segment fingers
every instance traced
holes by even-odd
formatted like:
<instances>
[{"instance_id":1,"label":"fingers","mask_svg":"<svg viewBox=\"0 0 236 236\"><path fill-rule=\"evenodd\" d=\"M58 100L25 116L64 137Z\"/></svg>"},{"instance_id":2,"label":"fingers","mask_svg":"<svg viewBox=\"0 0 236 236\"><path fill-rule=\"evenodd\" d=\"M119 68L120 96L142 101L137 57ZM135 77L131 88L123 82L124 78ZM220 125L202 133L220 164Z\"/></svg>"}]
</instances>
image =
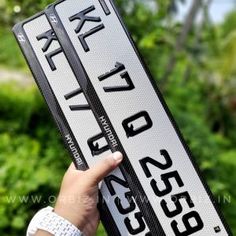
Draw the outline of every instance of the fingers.
<instances>
[{"instance_id":1,"label":"fingers","mask_svg":"<svg viewBox=\"0 0 236 236\"><path fill-rule=\"evenodd\" d=\"M72 162L69 167L68 166L67 172L72 173L79 173L77 172L81 173L79 172L85 172L81 170L78 170L73 162Z\"/></svg>"},{"instance_id":2,"label":"fingers","mask_svg":"<svg viewBox=\"0 0 236 236\"><path fill-rule=\"evenodd\" d=\"M77 174L80 174L84 172L85 171L78 170L73 162L72 162L68 168L65 174L67 176L80 176Z\"/></svg>"},{"instance_id":3,"label":"fingers","mask_svg":"<svg viewBox=\"0 0 236 236\"><path fill-rule=\"evenodd\" d=\"M67 175L74 176L76 173L76 177L79 172L85 177L86 183L87 186L91 186L91 187L95 186L102 180L111 172L116 168L117 168L120 163L122 162L123 158L122 154L120 152L116 152L103 159L98 163L97 164L86 171L78 171L75 166L72 162L67 171Z\"/></svg>"},{"instance_id":4,"label":"fingers","mask_svg":"<svg viewBox=\"0 0 236 236\"><path fill-rule=\"evenodd\" d=\"M122 154L119 152L115 152L102 160L94 166L88 170L86 171L85 175L87 178L88 183L90 186L94 186L98 184L101 181L111 172L118 167L118 165L122 162L123 158Z\"/></svg>"},{"instance_id":5,"label":"fingers","mask_svg":"<svg viewBox=\"0 0 236 236\"><path fill-rule=\"evenodd\" d=\"M67 171L71 171L76 170L76 168L73 162L72 162L69 167Z\"/></svg>"}]
</instances>

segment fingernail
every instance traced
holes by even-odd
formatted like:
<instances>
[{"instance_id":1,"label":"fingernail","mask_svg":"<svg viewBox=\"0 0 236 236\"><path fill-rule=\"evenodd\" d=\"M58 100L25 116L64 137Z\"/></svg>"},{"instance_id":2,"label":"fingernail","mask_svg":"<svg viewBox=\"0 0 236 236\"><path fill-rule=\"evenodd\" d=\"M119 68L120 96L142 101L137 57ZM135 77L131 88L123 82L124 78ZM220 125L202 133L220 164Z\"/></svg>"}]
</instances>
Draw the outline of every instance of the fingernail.
<instances>
[{"instance_id":1,"label":"fingernail","mask_svg":"<svg viewBox=\"0 0 236 236\"><path fill-rule=\"evenodd\" d=\"M116 153L113 153L113 157L116 162L121 162L123 160L123 156L122 153L118 152L114 152Z\"/></svg>"}]
</instances>

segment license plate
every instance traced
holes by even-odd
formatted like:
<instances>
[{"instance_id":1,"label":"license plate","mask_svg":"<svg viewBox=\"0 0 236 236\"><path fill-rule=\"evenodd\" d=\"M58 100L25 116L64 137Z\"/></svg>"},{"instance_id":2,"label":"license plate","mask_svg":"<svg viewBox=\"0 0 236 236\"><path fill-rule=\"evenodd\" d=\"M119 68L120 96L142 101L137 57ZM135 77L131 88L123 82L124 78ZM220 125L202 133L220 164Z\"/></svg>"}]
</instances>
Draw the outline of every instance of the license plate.
<instances>
[{"instance_id":1,"label":"license plate","mask_svg":"<svg viewBox=\"0 0 236 236\"><path fill-rule=\"evenodd\" d=\"M44 13L41 13L15 26L13 31L26 58L37 83L57 124L66 145L78 169L85 170L95 164L98 160L111 153L110 149L93 114L86 100L61 48ZM116 169L106 178L106 182L103 182L100 191L104 200L100 207L103 223L109 235L143 235L150 232L137 205L130 191L129 186L120 169ZM50 55L54 54L57 51L57 57L52 61ZM52 71L52 63L57 68Z\"/></svg>"},{"instance_id":2,"label":"license plate","mask_svg":"<svg viewBox=\"0 0 236 236\"><path fill-rule=\"evenodd\" d=\"M108 235L154 235L182 236L193 235L200 236L211 235L232 235L229 230L215 204L211 193L203 180L173 119L160 93L142 61L112 1L106 0L67 0L58 2L52 5L45 11L46 15L42 15L43 19L38 21L38 17L26 23L15 32L25 53L37 81L44 81L41 87L43 93L61 130L66 143L75 159L78 167L85 165L87 167L93 165L99 159L111 151L121 151L125 158L120 168L105 179L101 191L106 203L106 218L103 222L108 230ZM112 224L113 232L109 231L109 214L113 216ZM74 149L71 142L77 147L78 156L74 156ZM40 72L34 70L35 65L40 66ZM44 87L45 83L49 86Z\"/></svg>"}]
</instances>

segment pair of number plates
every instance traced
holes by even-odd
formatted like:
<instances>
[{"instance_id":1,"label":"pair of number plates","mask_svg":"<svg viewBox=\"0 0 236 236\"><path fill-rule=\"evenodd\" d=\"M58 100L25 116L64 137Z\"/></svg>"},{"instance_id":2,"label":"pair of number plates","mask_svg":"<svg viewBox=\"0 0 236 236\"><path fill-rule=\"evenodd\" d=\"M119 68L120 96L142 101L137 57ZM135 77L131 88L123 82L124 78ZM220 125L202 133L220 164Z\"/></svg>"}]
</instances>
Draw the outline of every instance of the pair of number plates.
<instances>
[{"instance_id":1,"label":"pair of number plates","mask_svg":"<svg viewBox=\"0 0 236 236\"><path fill-rule=\"evenodd\" d=\"M186 145L181 136L161 95L147 71L112 1L108 0L63 0L52 5L43 12L15 26L13 30L40 89L43 94L68 148L78 169L85 170L110 153L116 151L121 151L124 156L123 164L104 179L100 190L101 200L100 209L103 223L109 235L184 236L192 235L197 236L225 236L231 234L216 206L209 190L199 174L198 169L194 163Z\"/></svg>"}]
</instances>

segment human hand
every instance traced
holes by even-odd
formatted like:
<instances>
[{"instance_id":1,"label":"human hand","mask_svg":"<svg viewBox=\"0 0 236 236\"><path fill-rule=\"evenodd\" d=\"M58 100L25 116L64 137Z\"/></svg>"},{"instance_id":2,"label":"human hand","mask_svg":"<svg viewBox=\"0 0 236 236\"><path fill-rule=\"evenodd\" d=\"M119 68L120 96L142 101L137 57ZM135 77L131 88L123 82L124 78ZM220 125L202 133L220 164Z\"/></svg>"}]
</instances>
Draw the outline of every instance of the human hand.
<instances>
[{"instance_id":1,"label":"human hand","mask_svg":"<svg viewBox=\"0 0 236 236\"><path fill-rule=\"evenodd\" d=\"M62 183L60 192L54 209L55 213L66 219L76 226L80 230L87 236L91 236L95 235L98 225L100 217L97 207L98 197L98 183L101 181L120 164L123 158L121 153L116 152L100 161L98 164L86 171L77 171L73 163L71 165L65 174Z\"/></svg>"}]
</instances>

